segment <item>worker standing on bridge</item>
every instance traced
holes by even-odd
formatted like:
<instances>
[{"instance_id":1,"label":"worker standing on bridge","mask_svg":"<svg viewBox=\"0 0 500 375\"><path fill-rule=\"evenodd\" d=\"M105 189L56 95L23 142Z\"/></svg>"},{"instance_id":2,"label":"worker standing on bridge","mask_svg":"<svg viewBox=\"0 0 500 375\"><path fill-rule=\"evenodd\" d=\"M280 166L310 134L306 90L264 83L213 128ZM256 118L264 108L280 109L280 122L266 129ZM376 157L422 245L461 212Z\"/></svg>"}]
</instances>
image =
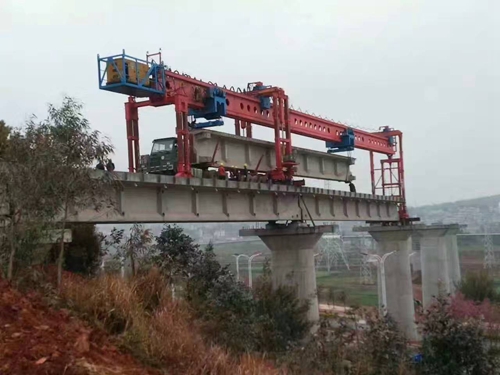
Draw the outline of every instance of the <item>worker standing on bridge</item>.
<instances>
[{"instance_id":1,"label":"worker standing on bridge","mask_svg":"<svg viewBox=\"0 0 500 375\"><path fill-rule=\"evenodd\" d=\"M107 171L112 172L115 170L115 166L111 159L110 159L106 165L106 167Z\"/></svg>"},{"instance_id":2,"label":"worker standing on bridge","mask_svg":"<svg viewBox=\"0 0 500 375\"><path fill-rule=\"evenodd\" d=\"M243 177L244 182L245 181L248 181L248 176L249 172L248 170L248 166L245 162L242 173Z\"/></svg>"},{"instance_id":3,"label":"worker standing on bridge","mask_svg":"<svg viewBox=\"0 0 500 375\"><path fill-rule=\"evenodd\" d=\"M351 182L349 182L349 184L350 192L355 193L356 193L356 189L355 185Z\"/></svg>"},{"instance_id":4,"label":"worker standing on bridge","mask_svg":"<svg viewBox=\"0 0 500 375\"><path fill-rule=\"evenodd\" d=\"M223 163L220 163L218 167L218 178L221 180L225 180L226 178L226 171Z\"/></svg>"}]
</instances>

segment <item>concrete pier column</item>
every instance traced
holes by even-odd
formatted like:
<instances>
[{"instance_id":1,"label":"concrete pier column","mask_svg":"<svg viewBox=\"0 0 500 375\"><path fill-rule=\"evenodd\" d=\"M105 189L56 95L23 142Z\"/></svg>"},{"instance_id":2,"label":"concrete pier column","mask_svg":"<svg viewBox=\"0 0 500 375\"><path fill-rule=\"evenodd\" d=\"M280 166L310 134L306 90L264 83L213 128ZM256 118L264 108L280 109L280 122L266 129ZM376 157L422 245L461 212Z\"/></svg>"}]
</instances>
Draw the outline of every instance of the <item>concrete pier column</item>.
<instances>
[{"instance_id":1,"label":"concrete pier column","mask_svg":"<svg viewBox=\"0 0 500 375\"><path fill-rule=\"evenodd\" d=\"M441 295L446 295L455 291L455 282L460 282L460 267L458 255L458 248L456 245L456 235L461 227L456 224L449 225L440 225L418 226L415 230L416 234L420 239L422 270L422 281L423 307L426 308L432 303L434 297Z\"/></svg>"},{"instance_id":2,"label":"concrete pier column","mask_svg":"<svg viewBox=\"0 0 500 375\"><path fill-rule=\"evenodd\" d=\"M259 236L266 246L271 250L272 256L271 262L273 287L285 285L296 287L297 295L299 299L309 301L310 305L308 316L309 321L315 322L319 320L319 312L316 285L316 276L314 262L314 248L321 237L324 233L333 231L333 226L329 225L312 227L302 226L295 222L289 225L268 224L265 229L244 229L240 230L240 236Z\"/></svg>"},{"instance_id":3,"label":"concrete pier column","mask_svg":"<svg viewBox=\"0 0 500 375\"><path fill-rule=\"evenodd\" d=\"M369 226L371 227L360 227L354 228L354 231L367 231L377 242L379 255L388 254L384 265L385 269L385 279L387 304L386 308L389 315L394 318L402 332L411 340L418 339L415 321L413 293L410 263L409 255L412 249L411 237L412 233L411 227Z\"/></svg>"},{"instance_id":4,"label":"concrete pier column","mask_svg":"<svg viewBox=\"0 0 500 375\"><path fill-rule=\"evenodd\" d=\"M450 285L450 292L455 294L457 286L461 283L461 273L459 253L458 252L457 235L459 231L458 229L449 229L445 236L445 240L448 253L448 269Z\"/></svg>"}]
</instances>

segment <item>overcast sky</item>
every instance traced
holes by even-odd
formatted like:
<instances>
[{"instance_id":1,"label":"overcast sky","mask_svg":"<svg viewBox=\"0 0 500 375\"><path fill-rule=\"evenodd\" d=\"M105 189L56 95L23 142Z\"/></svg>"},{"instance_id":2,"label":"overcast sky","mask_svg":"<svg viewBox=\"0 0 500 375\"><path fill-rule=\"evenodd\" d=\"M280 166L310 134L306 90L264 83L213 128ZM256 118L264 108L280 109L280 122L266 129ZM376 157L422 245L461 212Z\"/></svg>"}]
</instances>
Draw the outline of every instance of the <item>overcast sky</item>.
<instances>
[{"instance_id":1,"label":"overcast sky","mask_svg":"<svg viewBox=\"0 0 500 375\"><path fill-rule=\"evenodd\" d=\"M127 152L123 103L127 97L98 90L96 54L103 56L119 53L124 47L128 54L140 57L161 47L165 64L208 81L243 87L249 82L258 80L284 88L294 106L363 128L375 129L387 125L404 131L407 196L410 205L420 205L500 193L500 2L493 0L427 0L423 1L357 0L230 0L226 1L164 0L76 1L66 0L0 0L0 49L2 58L0 80L0 117L12 125L20 125L32 113L45 116L47 102L58 103L65 93L84 101L86 115L94 127L110 137L116 149L115 163L120 171L127 168ZM141 152L149 152L152 139L175 135L175 120L172 108L142 109L140 113ZM369 192L369 169L366 152L357 149L352 155L358 159L353 171L357 178L358 191ZM324 150L324 142L295 138L295 145ZM272 140L268 129L260 129L255 136ZM227 120L224 130L232 131L232 120Z\"/></svg>"}]
</instances>

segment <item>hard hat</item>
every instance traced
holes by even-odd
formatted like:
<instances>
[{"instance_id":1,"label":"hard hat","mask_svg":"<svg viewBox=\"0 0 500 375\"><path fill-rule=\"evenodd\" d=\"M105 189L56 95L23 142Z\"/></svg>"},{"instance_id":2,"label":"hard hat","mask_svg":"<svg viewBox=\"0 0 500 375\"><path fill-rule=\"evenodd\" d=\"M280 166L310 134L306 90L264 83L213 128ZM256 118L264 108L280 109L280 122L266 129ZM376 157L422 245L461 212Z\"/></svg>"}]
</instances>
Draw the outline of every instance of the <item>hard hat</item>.
<instances>
[{"instance_id":1,"label":"hard hat","mask_svg":"<svg viewBox=\"0 0 500 375\"><path fill-rule=\"evenodd\" d=\"M248 166L245 162L244 167L248 167Z\"/></svg>"},{"instance_id":2,"label":"hard hat","mask_svg":"<svg viewBox=\"0 0 500 375\"><path fill-rule=\"evenodd\" d=\"M221 161L220 166L224 166L224 162L223 164Z\"/></svg>"}]
</instances>

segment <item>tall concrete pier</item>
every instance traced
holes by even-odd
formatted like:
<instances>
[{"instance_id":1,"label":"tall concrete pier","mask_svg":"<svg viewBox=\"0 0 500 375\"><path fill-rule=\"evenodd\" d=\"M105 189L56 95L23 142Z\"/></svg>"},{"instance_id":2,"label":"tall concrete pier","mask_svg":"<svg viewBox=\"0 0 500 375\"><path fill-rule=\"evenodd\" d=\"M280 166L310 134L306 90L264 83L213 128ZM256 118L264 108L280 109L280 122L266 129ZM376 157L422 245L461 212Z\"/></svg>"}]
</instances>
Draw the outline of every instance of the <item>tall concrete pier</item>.
<instances>
[{"instance_id":1,"label":"tall concrete pier","mask_svg":"<svg viewBox=\"0 0 500 375\"><path fill-rule=\"evenodd\" d=\"M410 261L410 254L412 254L412 239L418 241L420 249L415 251L415 255L420 257L420 261L422 276L422 284L423 304L424 308L428 307L434 297L440 294L453 294L461 279L460 265L457 242L457 235L462 226L457 224L443 225L419 225L405 226L379 226L357 227L353 231L368 232L377 242L379 255L387 254L385 265L387 308L388 313L394 318L407 337L411 339L417 338L417 334L414 321L414 305Z\"/></svg>"},{"instance_id":2,"label":"tall concrete pier","mask_svg":"<svg viewBox=\"0 0 500 375\"><path fill-rule=\"evenodd\" d=\"M289 225L279 224L268 224L265 229L244 229L240 230L240 236L258 236L271 251L272 255L271 263L272 269L272 281L275 288L282 285L289 285L297 288L297 297L302 300L307 300L310 304L308 315L310 321L315 322L319 320L319 312L316 285L316 276L314 262L314 249L324 232L333 232L333 226L329 225L319 226L304 226L299 224L299 222L293 222Z\"/></svg>"},{"instance_id":3,"label":"tall concrete pier","mask_svg":"<svg viewBox=\"0 0 500 375\"><path fill-rule=\"evenodd\" d=\"M416 226L414 236L418 236L420 241L420 251L422 267L422 282L423 304L424 308L428 307L432 302L433 298L439 295L453 294L461 280L460 266L457 242L457 235L461 227L457 224L450 224L447 225Z\"/></svg>"},{"instance_id":4,"label":"tall concrete pier","mask_svg":"<svg viewBox=\"0 0 500 375\"><path fill-rule=\"evenodd\" d=\"M386 308L388 312L395 320L408 339L413 340L418 338L415 321L414 312L414 305L410 261L409 257L412 249L411 236L413 231L411 227L371 226L367 227L355 227L354 231L362 232L367 232L376 240L378 249L379 255L387 254L384 267L385 267L386 288L387 304Z\"/></svg>"}]
</instances>

